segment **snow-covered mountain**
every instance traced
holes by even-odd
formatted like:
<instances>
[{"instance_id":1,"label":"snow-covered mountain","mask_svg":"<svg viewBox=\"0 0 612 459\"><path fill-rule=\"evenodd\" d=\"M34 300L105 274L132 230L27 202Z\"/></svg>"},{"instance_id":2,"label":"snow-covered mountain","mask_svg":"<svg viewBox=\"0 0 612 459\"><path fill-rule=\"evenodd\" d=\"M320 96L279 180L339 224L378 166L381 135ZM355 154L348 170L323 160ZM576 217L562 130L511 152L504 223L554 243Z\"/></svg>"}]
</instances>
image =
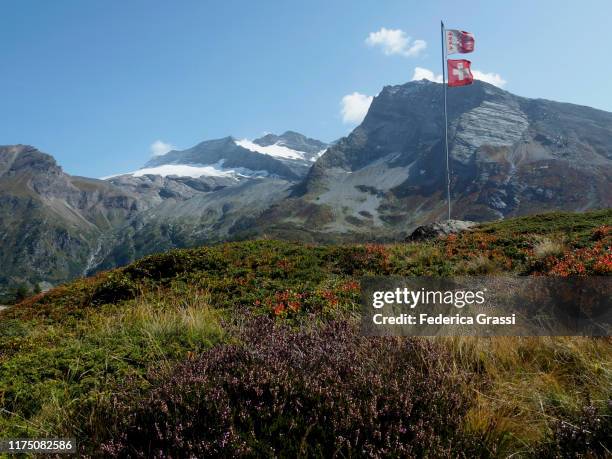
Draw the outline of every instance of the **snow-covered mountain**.
<instances>
[{"instance_id":1,"label":"snow-covered mountain","mask_svg":"<svg viewBox=\"0 0 612 459\"><path fill-rule=\"evenodd\" d=\"M313 162L321 156L330 145L317 140L303 136L303 135L293 131L287 131L279 136L270 133L252 142L246 141L240 141L242 146L248 149L273 156L282 157Z\"/></svg>"},{"instance_id":2,"label":"snow-covered mountain","mask_svg":"<svg viewBox=\"0 0 612 459\"><path fill-rule=\"evenodd\" d=\"M273 177L293 181L298 180L305 176L308 170L327 148L327 144L292 131L288 131L281 135L268 134L252 141L247 139L238 140L232 137L205 141L185 150L175 150L153 158L145 164L143 168L125 175L136 177L148 175L191 177L195 178L212 177L240 180L247 178Z\"/></svg>"}]
</instances>

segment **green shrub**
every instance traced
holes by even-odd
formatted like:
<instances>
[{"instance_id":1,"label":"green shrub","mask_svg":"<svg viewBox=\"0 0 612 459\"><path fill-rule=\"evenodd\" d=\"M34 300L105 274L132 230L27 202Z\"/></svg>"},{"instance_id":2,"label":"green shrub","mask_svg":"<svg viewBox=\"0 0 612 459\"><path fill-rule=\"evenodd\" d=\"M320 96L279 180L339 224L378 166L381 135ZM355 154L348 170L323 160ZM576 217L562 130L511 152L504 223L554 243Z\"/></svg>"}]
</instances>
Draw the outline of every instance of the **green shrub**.
<instances>
[{"instance_id":1,"label":"green shrub","mask_svg":"<svg viewBox=\"0 0 612 459\"><path fill-rule=\"evenodd\" d=\"M104 304L114 304L124 300L131 299L135 297L137 290L137 286L127 274L123 270L111 271L106 278L96 286L92 296L91 303L95 305Z\"/></svg>"}]
</instances>

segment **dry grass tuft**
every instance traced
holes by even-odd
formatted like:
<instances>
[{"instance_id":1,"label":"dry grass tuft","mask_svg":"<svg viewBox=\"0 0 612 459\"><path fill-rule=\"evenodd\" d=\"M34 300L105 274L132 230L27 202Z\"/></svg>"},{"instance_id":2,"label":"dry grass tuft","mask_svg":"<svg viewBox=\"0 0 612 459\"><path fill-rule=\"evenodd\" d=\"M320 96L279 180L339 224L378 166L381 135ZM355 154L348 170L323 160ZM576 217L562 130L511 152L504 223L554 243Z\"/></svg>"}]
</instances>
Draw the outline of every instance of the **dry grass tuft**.
<instances>
[{"instance_id":1,"label":"dry grass tuft","mask_svg":"<svg viewBox=\"0 0 612 459\"><path fill-rule=\"evenodd\" d=\"M537 258L542 259L552 256L558 257L563 255L566 250L566 247L563 241L549 238L545 237L540 237L536 242L533 247L534 254Z\"/></svg>"},{"instance_id":2,"label":"dry grass tuft","mask_svg":"<svg viewBox=\"0 0 612 459\"><path fill-rule=\"evenodd\" d=\"M466 274L479 275L490 274L502 270L498 263L497 263L484 254L479 254L464 263L462 267Z\"/></svg>"}]
</instances>

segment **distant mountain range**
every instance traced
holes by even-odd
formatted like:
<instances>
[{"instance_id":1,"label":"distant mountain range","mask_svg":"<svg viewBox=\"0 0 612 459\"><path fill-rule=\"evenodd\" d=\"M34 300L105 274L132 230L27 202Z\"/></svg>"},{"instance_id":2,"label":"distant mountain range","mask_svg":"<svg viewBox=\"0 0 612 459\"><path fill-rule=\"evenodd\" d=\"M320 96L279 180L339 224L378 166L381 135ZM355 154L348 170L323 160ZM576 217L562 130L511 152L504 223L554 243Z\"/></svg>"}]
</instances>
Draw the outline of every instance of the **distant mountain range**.
<instances>
[{"instance_id":1,"label":"distant mountain range","mask_svg":"<svg viewBox=\"0 0 612 459\"><path fill-rule=\"evenodd\" d=\"M189 149L154 157L139 170L99 180L65 175L52 157L24 144L0 148L0 289L21 284L46 286L128 262L151 252L225 240L264 236L324 242L402 239L417 225L444 217L446 208L441 85L424 80L384 88L372 104L363 122L348 136L331 145L290 131L280 135L269 134L253 141L227 138L205 141ZM612 113L570 104L518 97L481 81L470 86L449 91L449 133L452 179L453 219L490 220L550 210L581 210L612 207Z\"/></svg>"}]
</instances>

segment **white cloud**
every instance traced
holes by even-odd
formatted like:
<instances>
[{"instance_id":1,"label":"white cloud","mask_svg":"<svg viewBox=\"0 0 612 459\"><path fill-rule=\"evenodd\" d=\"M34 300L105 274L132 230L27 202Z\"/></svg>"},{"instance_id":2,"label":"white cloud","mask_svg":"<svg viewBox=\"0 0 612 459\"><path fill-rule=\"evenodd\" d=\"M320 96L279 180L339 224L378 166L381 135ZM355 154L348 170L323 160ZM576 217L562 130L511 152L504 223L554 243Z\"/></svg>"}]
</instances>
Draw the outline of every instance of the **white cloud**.
<instances>
[{"instance_id":1,"label":"white cloud","mask_svg":"<svg viewBox=\"0 0 612 459\"><path fill-rule=\"evenodd\" d=\"M371 104L374 97L355 92L354 93L346 95L341 99L341 109L342 119L344 123L358 124L364 119Z\"/></svg>"},{"instance_id":2,"label":"white cloud","mask_svg":"<svg viewBox=\"0 0 612 459\"><path fill-rule=\"evenodd\" d=\"M483 81L502 88L506 85L507 81L502 78L499 74L491 72L492 73L485 73L476 69L472 69L472 73L475 79ZM442 75L436 75L431 70L419 67L415 67L412 79L412 81L425 79L439 83L442 83Z\"/></svg>"},{"instance_id":3,"label":"white cloud","mask_svg":"<svg viewBox=\"0 0 612 459\"><path fill-rule=\"evenodd\" d=\"M408 57L417 57L426 47L426 42L423 40L413 40L403 31L399 29L387 29L383 27L379 31L370 33L365 41L367 45L372 47L379 46L383 51L385 55L394 55L396 54Z\"/></svg>"},{"instance_id":4,"label":"white cloud","mask_svg":"<svg viewBox=\"0 0 612 459\"><path fill-rule=\"evenodd\" d=\"M485 73L475 69L471 71L475 79L487 82L498 87L502 88L506 85L507 81L502 78L499 74L495 73Z\"/></svg>"},{"instance_id":5,"label":"white cloud","mask_svg":"<svg viewBox=\"0 0 612 459\"><path fill-rule=\"evenodd\" d=\"M419 67L415 67L412 79L412 81L425 79L431 81L439 83L443 83L443 78L441 74L436 76L433 71L423 68Z\"/></svg>"},{"instance_id":6,"label":"white cloud","mask_svg":"<svg viewBox=\"0 0 612 459\"><path fill-rule=\"evenodd\" d=\"M150 145L150 149L152 154L152 156L160 156L165 154L172 150L176 149L177 148L173 145L169 143L164 142L161 140L157 140Z\"/></svg>"}]
</instances>

